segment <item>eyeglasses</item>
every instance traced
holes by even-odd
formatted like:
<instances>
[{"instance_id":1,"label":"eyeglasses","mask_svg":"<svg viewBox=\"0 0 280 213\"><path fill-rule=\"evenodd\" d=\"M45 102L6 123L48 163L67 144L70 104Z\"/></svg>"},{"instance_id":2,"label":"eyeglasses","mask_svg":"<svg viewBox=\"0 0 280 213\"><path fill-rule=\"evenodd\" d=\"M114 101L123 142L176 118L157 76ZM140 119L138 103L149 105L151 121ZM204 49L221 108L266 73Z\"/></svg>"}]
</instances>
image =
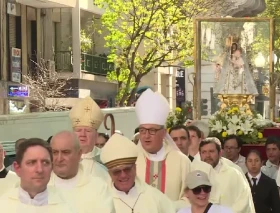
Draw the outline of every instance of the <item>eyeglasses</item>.
<instances>
[{"instance_id":1,"label":"eyeglasses","mask_svg":"<svg viewBox=\"0 0 280 213\"><path fill-rule=\"evenodd\" d=\"M201 193L203 189L204 193L210 193L211 191L211 186L199 186L193 189L192 190L193 194L197 195Z\"/></svg>"},{"instance_id":2,"label":"eyeglasses","mask_svg":"<svg viewBox=\"0 0 280 213\"><path fill-rule=\"evenodd\" d=\"M122 173L123 171L126 175L130 173L134 165L133 163L133 165L125 167L126 168L118 169L111 169L110 172L115 176L120 176Z\"/></svg>"},{"instance_id":3,"label":"eyeglasses","mask_svg":"<svg viewBox=\"0 0 280 213\"><path fill-rule=\"evenodd\" d=\"M150 135L154 135L160 130L164 128L161 128L157 129L153 128L149 129L141 127L140 129L139 127L139 134L144 135L142 134L146 134L147 130Z\"/></svg>"},{"instance_id":4,"label":"eyeglasses","mask_svg":"<svg viewBox=\"0 0 280 213\"><path fill-rule=\"evenodd\" d=\"M238 147L224 147L224 150L229 150L230 151L238 149Z\"/></svg>"}]
</instances>

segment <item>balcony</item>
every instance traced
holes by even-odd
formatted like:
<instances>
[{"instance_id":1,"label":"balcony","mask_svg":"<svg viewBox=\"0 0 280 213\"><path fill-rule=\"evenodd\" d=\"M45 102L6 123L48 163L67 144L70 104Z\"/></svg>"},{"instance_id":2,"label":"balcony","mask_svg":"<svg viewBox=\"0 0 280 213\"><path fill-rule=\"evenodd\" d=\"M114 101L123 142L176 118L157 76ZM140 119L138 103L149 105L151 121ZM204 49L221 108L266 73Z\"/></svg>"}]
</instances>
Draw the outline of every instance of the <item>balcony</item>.
<instances>
[{"instance_id":1,"label":"balcony","mask_svg":"<svg viewBox=\"0 0 280 213\"><path fill-rule=\"evenodd\" d=\"M62 8L67 7L74 8L76 5L76 0L16 0L16 2L21 4L26 5L37 8Z\"/></svg>"},{"instance_id":2,"label":"balcony","mask_svg":"<svg viewBox=\"0 0 280 213\"><path fill-rule=\"evenodd\" d=\"M55 54L54 59L55 63L55 67L56 71L61 72L71 72L73 71L72 60L72 52L70 51L56 51Z\"/></svg>"},{"instance_id":3,"label":"balcony","mask_svg":"<svg viewBox=\"0 0 280 213\"><path fill-rule=\"evenodd\" d=\"M100 75L106 76L108 71L114 69L114 67L113 63L111 63L107 62L107 58L83 53L81 55L81 71L86 72L91 74Z\"/></svg>"}]
</instances>

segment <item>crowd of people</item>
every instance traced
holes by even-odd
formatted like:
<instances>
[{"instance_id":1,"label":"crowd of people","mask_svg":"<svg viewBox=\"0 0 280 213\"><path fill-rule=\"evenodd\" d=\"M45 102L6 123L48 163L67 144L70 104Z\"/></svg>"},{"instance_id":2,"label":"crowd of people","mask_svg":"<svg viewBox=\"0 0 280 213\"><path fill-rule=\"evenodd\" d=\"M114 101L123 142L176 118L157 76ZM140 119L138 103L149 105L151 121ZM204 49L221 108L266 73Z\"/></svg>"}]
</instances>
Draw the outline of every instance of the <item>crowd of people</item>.
<instances>
[{"instance_id":1,"label":"crowd of people","mask_svg":"<svg viewBox=\"0 0 280 213\"><path fill-rule=\"evenodd\" d=\"M139 124L132 140L117 132L111 136L104 133L98 133L98 129L104 119L104 115L96 103L89 97L81 100L77 105L72 108L69 114L74 131L64 131L56 133L46 141L38 138L20 139L15 143L16 159L7 169L4 165L4 149L0 146L0 200L1 212L18 213L56 212L95 213L230 213L280 213L279 187L280 181L279 163L280 159L280 138L274 137L267 138L266 147L268 160L264 166L260 153L252 149L246 157L240 155L242 141L236 136L230 136L222 143L218 138L208 137L209 129L207 123L200 121L194 121L187 125L174 126L167 131L164 126L169 113L169 105L166 99L160 94L147 89L139 98L136 103L135 108Z\"/></svg>"}]
</instances>

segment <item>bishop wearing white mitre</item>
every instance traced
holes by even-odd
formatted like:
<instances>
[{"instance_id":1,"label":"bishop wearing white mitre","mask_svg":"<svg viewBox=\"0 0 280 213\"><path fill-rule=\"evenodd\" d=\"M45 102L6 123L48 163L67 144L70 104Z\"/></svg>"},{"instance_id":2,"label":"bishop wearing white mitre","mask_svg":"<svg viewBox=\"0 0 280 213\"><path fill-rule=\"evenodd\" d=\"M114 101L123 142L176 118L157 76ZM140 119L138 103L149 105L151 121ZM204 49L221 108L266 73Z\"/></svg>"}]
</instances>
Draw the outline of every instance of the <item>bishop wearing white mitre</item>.
<instances>
[{"instance_id":1,"label":"bishop wearing white mitre","mask_svg":"<svg viewBox=\"0 0 280 213\"><path fill-rule=\"evenodd\" d=\"M109 179L108 173L105 167L99 162L100 156L100 149L95 146L98 137L98 133L97 131L103 121L104 116L101 110L94 100L90 97L86 97L78 102L71 110L69 116L72 122L72 126L74 131L79 138L80 146L82 150L82 160L81 162L86 173L94 175L99 177L103 179Z\"/></svg>"},{"instance_id":2,"label":"bishop wearing white mitre","mask_svg":"<svg viewBox=\"0 0 280 213\"><path fill-rule=\"evenodd\" d=\"M168 196L171 200L175 201L183 197L186 184L186 176L191 170L191 163L188 157L186 156L179 150L174 142L167 132L164 126L170 110L168 102L161 94L148 89L141 95L136 104L136 112L140 126L139 124L140 141L138 144L140 151L136 162L137 168L137 174L143 181L156 188Z\"/></svg>"},{"instance_id":3,"label":"bishop wearing white mitre","mask_svg":"<svg viewBox=\"0 0 280 213\"><path fill-rule=\"evenodd\" d=\"M0 180L0 197L7 191L14 187L17 183L18 181L19 183L19 179L18 177L14 172L10 171L7 170L4 165L5 152L1 143L0 144Z\"/></svg>"},{"instance_id":4,"label":"bishop wearing white mitre","mask_svg":"<svg viewBox=\"0 0 280 213\"><path fill-rule=\"evenodd\" d=\"M172 202L162 193L158 190L150 186L136 176L136 167L135 163L138 155L139 150L133 142L124 136L115 133L104 146L101 153L101 159L108 169L111 179L110 186L116 211L116 213L175 213L175 209Z\"/></svg>"}]
</instances>

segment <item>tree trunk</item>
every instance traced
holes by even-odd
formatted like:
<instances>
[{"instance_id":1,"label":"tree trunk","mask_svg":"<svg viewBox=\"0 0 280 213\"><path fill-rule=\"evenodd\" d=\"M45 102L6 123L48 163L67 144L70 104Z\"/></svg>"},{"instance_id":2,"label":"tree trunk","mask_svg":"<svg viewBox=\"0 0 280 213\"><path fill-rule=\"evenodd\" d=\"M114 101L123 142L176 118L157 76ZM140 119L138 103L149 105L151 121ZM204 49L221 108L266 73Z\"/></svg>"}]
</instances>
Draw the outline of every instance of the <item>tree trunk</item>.
<instances>
[{"instance_id":1,"label":"tree trunk","mask_svg":"<svg viewBox=\"0 0 280 213\"><path fill-rule=\"evenodd\" d=\"M133 106L132 105L135 99L135 96L137 88L139 87L140 81L136 82L136 83L135 87L131 90L127 105L129 106Z\"/></svg>"},{"instance_id":2,"label":"tree trunk","mask_svg":"<svg viewBox=\"0 0 280 213\"><path fill-rule=\"evenodd\" d=\"M134 71L130 71L130 74L129 75L125 86L124 93L120 100L119 105L121 106L125 106L125 101L127 100L129 92L131 80L132 80L133 74Z\"/></svg>"}]
</instances>

